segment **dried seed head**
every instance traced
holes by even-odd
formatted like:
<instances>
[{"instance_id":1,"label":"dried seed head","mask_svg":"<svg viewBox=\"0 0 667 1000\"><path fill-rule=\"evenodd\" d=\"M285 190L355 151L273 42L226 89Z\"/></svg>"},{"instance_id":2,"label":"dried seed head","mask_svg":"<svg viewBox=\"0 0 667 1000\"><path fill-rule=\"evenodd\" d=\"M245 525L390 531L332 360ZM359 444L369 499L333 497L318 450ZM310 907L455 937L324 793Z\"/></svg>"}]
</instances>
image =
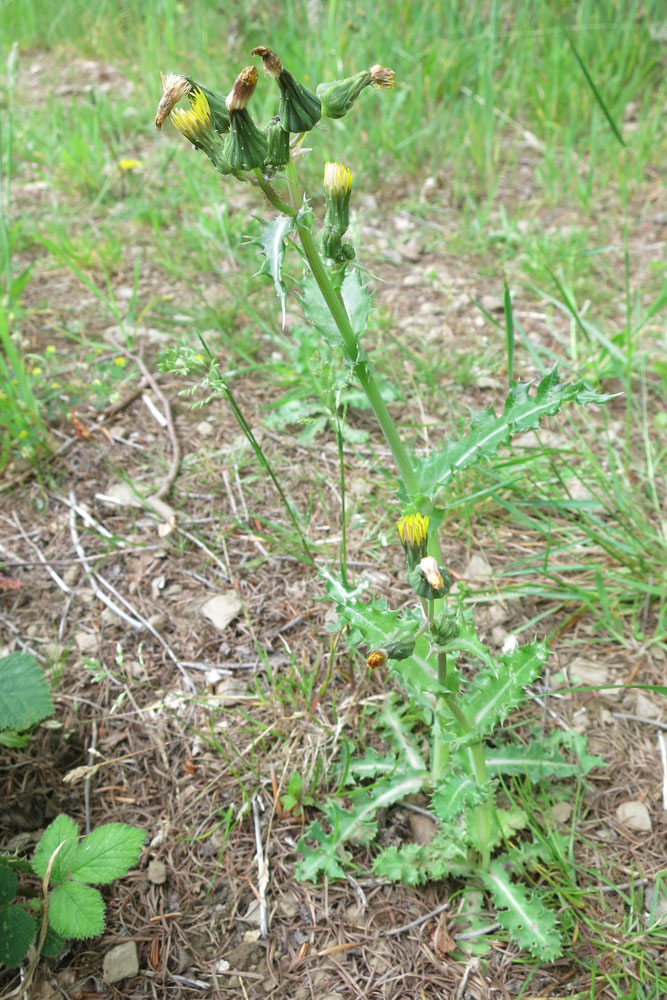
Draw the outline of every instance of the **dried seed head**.
<instances>
[{"instance_id":1,"label":"dried seed head","mask_svg":"<svg viewBox=\"0 0 667 1000\"><path fill-rule=\"evenodd\" d=\"M238 76L231 91L228 95L225 103L229 112L245 110L255 90L258 80L258 74L255 66L248 66L243 69Z\"/></svg>"},{"instance_id":2,"label":"dried seed head","mask_svg":"<svg viewBox=\"0 0 667 1000\"><path fill-rule=\"evenodd\" d=\"M283 67L281 61L277 55L271 50L265 46L258 46L249 53L252 55L260 56L263 61L265 71L271 76L276 79L283 73Z\"/></svg>"},{"instance_id":3,"label":"dried seed head","mask_svg":"<svg viewBox=\"0 0 667 1000\"><path fill-rule=\"evenodd\" d=\"M370 67L370 72L371 76L370 83L380 88L393 88L395 85L395 72L378 64Z\"/></svg>"},{"instance_id":4,"label":"dried seed head","mask_svg":"<svg viewBox=\"0 0 667 1000\"><path fill-rule=\"evenodd\" d=\"M445 583L437 562L434 557L427 556L421 559L419 564L419 568L422 575L431 588L436 591L442 591L445 587Z\"/></svg>"},{"instance_id":5,"label":"dried seed head","mask_svg":"<svg viewBox=\"0 0 667 1000\"><path fill-rule=\"evenodd\" d=\"M191 91L192 87L190 81L180 75L170 73L165 75L161 73L161 77L163 92L156 111L155 120L155 124L158 129L161 129L162 125L173 109L180 100Z\"/></svg>"}]
</instances>

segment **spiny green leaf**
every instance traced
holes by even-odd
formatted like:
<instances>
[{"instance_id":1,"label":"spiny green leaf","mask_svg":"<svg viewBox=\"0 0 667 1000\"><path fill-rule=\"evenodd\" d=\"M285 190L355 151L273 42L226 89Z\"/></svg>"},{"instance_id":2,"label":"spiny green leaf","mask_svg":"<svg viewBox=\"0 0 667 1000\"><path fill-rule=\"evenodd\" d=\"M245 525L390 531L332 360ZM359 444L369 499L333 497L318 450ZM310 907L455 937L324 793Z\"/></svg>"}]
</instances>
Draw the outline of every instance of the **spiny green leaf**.
<instances>
[{"instance_id":1,"label":"spiny green leaf","mask_svg":"<svg viewBox=\"0 0 667 1000\"><path fill-rule=\"evenodd\" d=\"M381 780L369 788L359 789L351 793L352 802L349 809L345 809L334 800L329 800L323 808L323 812L337 836L339 843L353 838L361 842L367 842L376 831L375 816L379 810L420 791L429 777L427 771L414 771L406 769L387 780Z\"/></svg>"},{"instance_id":2,"label":"spiny green leaf","mask_svg":"<svg viewBox=\"0 0 667 1000\"><path fill-rule=\"evenodd\" d=\"M50 876L50 884L54 885L60 882L68 875L70 870L69 865L77 847L79 830L77 824L68 816L61 814L46 828L36 848L32 863L34 872L43 879L46 873L52 855L61 844L63 845L55 857Z\"/></svg>"},{"instance_id":3,"label":"spiny green leaf","mask_svg":"<svg viewBox=\"0 0 667 1000\"><path fill-rule=\"evenodd\" d=\"M453 777L439 784L431 800L431 806L438 819L446 823L453 820L466 809L482 802L487 796L491 786L480 786L470 776L462 775L457 777Z\"/></svg>"},{"instance_id":4,"label":"spiny green leaf","mask_svg":"<svg viewBox=\"0 0 667 1000\"><path fill-rule=\"evenodd\" d=\"M327 835L318 821L314 821L297 843L297 849L303 854L303 859L297 862L296 869L297 879L316 882L320 873L327 875L332 880L345 879L345 872L341 864L351 861L351 854L339 845L335 832ZM314 848L309 847L307 843L308 838L316 841L318 846Z\"/></svg>"},{"instance_id":5,"label":"spiny green leaf","mask_svg":"<svg viewBox=\"0 0 667 1000\"><path fill-rule=\"evenodd\" d=\"M477 742L490 734L498 723L504 720L509 712L524 700L524 687L532 682L539 675L548 655L548 645L542 641L536 641L516 648L512 653L503 654L497 659L497 670L485 670L477 675L463 703L462 707L471 725L471 731L453 743L452 747L468 745L472 742Z\"/></svg>"},{"instance_id":6,"label":"spiny green leaf","mask_svg":"<svg viewBox=\"0 0 667 1000\"><path fill-rule=\"evenodd\" d=\"M461 441L448 441L442 449L434 452L424 459L416 459L416 470L420 491L429 498L438 487L445 486L456 472L462 470L495 453L501 445L509 443L513 435L537 427L543 417L555 415L566 402L573 401L582 404L605 402L613 396L599 394L585 382L581 381L568 385L560 383L556 367L541 380L534 394L530 394L531 384L517 382L512 385L505 402L503 412L498 416L492 408L473 414L469 435Z\"/></svg>"},{"instance_id":7,"label":"spiny green leaf","mask_svg":"<svg viewBox=\"0 0 667 1000\"><path fill-rule=\"evenodd\" d=\"M36 932L36 923L32 916L21 906L10 906L0 909L0 963L12 968L18 966L25 956Z\"/></svg>"},{"instance_id":8,"label":"spiny green leaf","mask_svg":"<svg viewBox=\"0 0 667 1000\"><path fill-rule=\"evenodd\" d=\"M23 652L16 652L0 658L0 729L22 730L39 722L53 713L54 709L49 693L49 689L43 671L34 657Z\"/></svg>"},{"instance_id":9,"label":"spiny green leaf","mask_svg":"<svg viewBox=\"0 0 667 1000\"><path fill-rule=\"evenodd\" d=\"M398 764L395 754L380 755L372 748L368 748L363 758L350 761L346 778L345 784L354 784L360 781L368 780L379 776L392 774L396 771Z\"/></svg>"},{"instance_id":10,"label":"spiny green leaf","mask_svg":"<svg viewBox=\"0 0 667 1000\"><path fill-rule=\"evenodd\" d=\"M69 860L69 869L73 876L82 881L95 884L107 884L126 873L136 862L145 839L145 832L133 826L117 823L109 823L95 829L77 846L73 855Z\"/></svg>"},{"instance_id":11,"label":"spiny green leaf","mask_svg":"<svg viewBox=\"0 0 667 1000\"><path fill-rule=\"evenodd\" d=\"M301 281L301 300L305 320L317 328L330 346L344 346L344 342L332 315L312 274L308 271ZM366 327L372 304L372 298L367 285L363 284L358 269L352 268L346 273L341 290L342 298L348 314L353 331L358 339ZM354 362L358 357L348 359Z\"/></svg>"},{"instance_id":12,"label":"spiny green leaf","mask_svg":"<svg viewBox=\"0 0 667 1000\"><path fill-rule=\"evenodd\" d=\"M68 881L54 889L49 898L49 922L57 934L65 938L85 939L103 933L105 906L100 892L92 887L75 881Z\"/></svg>"},{"instance_id":13,"label":"spiny green leaf","mask_svg":"<svg viewBox=\"0 0 667 1000\"><path fill-rule=\"evenodd\" d=\"M438 880L452 874L461 874L467 867L467 852L459 827L444 827L438 831L432 841L426 845L410 843L386 849L374 862L373 869L377 876L384 877L410 885L422 884L427 881Z\"/></svg>"},{"instance_id":14,"label":"spiny green leaf","mask_svg":"<svg viewBox=\"0 0 667 1000\"><path fill-rule=\"evenodd\" d=\"M489 774L525 774L532 782L537 782L548 776L563 778L577 774L586 774L594 767L605 766L603 758L588 753L584 735L570 731L555 730L547 736L535 739L526 746L519 744L509 744L505 747L491 748L485 751L485 760ZM573 761L567 759L559 749L563 745L575 755L577 759Z\"/></svg>"},{"instance_id":15,"label":"spiny green leaf","mask_svg":"<svg viewBox=\"0 0 667 1000\"><path fill-rule=\"evenodd\" d=\"M479 876L490 891L498 910L498 920L518 945L544 961L553 961L562 954L561 942L555 916L543 904L538 895L512 882L499 863L493 863L488 872L480 872Z\"/></svg>"},{"instance_id":16,"label":"spiny green leaf","mask_svg":"<svg viewBox=\"0 0 667 1000\"><path fill-rule=\"evenodd\" d=\"M285 240L293 228L295 221L293 217L279 215L274 221L265 223L261 236L252 241L260 246L260 251L265 258L257 274L270 276L281 304L283 326L285 321L285 311L287 291L282 276L282 268L286 249Z\"/></svg>"},{"instance_id":17,"label":"spiny green leaf","mask_svg":"<svg viewBox=\"0 0 667 1000\"><path fill-rule=\"evenodd\" d=\"M405 629L406 635L415 633L419 625L417 619L411 619L400 612L388 609L385 601L379 598L365 604L360 598L362 587L352 591L324 570L322 574L327 582L327 589L330 596L338 606L340 623L351 627L350 644L357 644L364 642L371 650L381 648L387 635L398 628ZM429 642L422 638L417 642L413 655L404 660L390 664L393 670L417 693L440 693L441 687L434 673L429 657Z\"/></svg>"}]
</instances>

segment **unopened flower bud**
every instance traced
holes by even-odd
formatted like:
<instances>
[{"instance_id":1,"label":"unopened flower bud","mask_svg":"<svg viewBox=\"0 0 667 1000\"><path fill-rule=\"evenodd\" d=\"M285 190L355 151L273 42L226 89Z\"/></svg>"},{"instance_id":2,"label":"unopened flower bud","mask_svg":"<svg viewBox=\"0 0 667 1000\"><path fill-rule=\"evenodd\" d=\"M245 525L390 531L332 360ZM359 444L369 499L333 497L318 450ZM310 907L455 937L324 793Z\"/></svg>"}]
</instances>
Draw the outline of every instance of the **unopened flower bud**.
<instances>
[{"instance_id":1,"label":"unopened flower bud","mask_svg":"<svg viewBox=\"0 0 667 1000\"><path fill-rule=\"evenodd\" d=\"M268 145L268 154L264 165L271 170L276 170L288 163L290 156L290 134L283 129L280 120L280 116L275 116L268 124L266 130L266 134Z\"/></svg>"},{"instance_id":2,"label":"unopened flower bud","mask_svg":"<svg viewBox=\"0 0 667 1000\"><path fill-rule=\"evenodd\" d=\"M349 244L342 244L342 238L349 226L349 206L352 183L352 174L344 164L329 162L324 165L324 189L326 209L322 235L322 248L326 257L339 262L343 262L354 257L354 248Z\"/></svg>"},{"instance_id":3,"label":"unopened flower bud","mask_svg":"<svg viewBox=\"0 0 667 1000\"><path fill-rule=\"evenodd\" d=\"M388 657L386 649L379 649L371 652L367 658L366 663L369 669L373 670L386 665Z\"/></svg>"},{"instance_id":4,"label":"unopened flower bud","mask_svg":"<svg viewBox=\"0 0 667 1000\"><path fill-rule=\"evenodd\" d=\"M241 71L225 102L230 115L230 127L224 149L224 157L226 165L230 171L249 170L263 166L268 154L268 144L266 136L255 124L247 109L247 105L256 87L258 76L256 68L251 66Z\"/></svg>"},{"instance_id":5,"label":"unopened flower bud","mask_svg":"<svg viewBox=\"0 0 667 1000\"><path fill-rule=\"evenodd\" d=\"M183 76L171 73L166 74L160 73L163 92L156 111L155 120L156 127L160 129L166 119L181 99L192 91L193 87L192 81Z\"/></svg>"},{"instance_id":6,"label":"unopened flower bud","mask_svg":"<svg viewBox=\"0 0 667 1000\"><path fill-rule=\"evenodd\" d=\"M291 133L300 133L311 130L321 117L321 106L319 98L296 80L283 66L277 55L265 46L257 46L250 54L262 57L265 70L277 81L281 95L279 114L283 129Z\"/></svg>"},{"instance_id":7,"label":"unopened flower bud","mask_svg":"<svg viewBox=\"0 0 667 1000\"><path fill-rule=\"evenodd\" d=\"M377 87L393 87L395 82L395 75L393 71L379 65L375 65L369 69L358 73L351 77L326 83L321 83L317 88L317 96L320 100L321 104L322 115L334 119L341 119L350 109L363 90L367 87L373 85Z\"/></svg>"},{"instance_id":8,"label":"unopened flower bud","mask_svg":"<svg viewBox=\"0 0 667 1000\"><path fill-rule=\"evenodd\" d=\"M451 579L448 573L442 567L438 566L437 561L432 557L426 556L421 558L416 566L408 567L407 579L417 596L429 600L435 600L445 596L451 585Z\"/></svg>"},{"instance_id":9,"label":"unopened flower bud","mask_svg":"<svg viewBox=\"0 0 667 1000\"><path fill-rule=\"evenodd\" d=\"M385 648L388 659L393 659L399 661L403 660L411 656L414 651L415 645L415 639L413 636L401 634L399 631L388 636L385 641Z\"/></svg>"}]
</instances>

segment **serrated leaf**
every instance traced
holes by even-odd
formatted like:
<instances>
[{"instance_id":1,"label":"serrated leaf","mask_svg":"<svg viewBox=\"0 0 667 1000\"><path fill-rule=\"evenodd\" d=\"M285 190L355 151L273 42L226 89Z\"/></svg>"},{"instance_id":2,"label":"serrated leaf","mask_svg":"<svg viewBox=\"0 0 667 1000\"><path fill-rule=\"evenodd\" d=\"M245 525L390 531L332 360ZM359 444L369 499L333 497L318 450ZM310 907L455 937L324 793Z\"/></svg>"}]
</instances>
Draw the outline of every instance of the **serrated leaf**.
<instances>
[{"instance_id":1,"label":"serrated leaf","mask_svg":"<svg viewBox=\"0 0 667 1000\"><path fill-rule=\"evenodd\" d=\"M452 746L462 746L477 742L490 734L498 723L504 720L508 713L525 699L524 688L538 676L548 656L548 645L542 641L535 641L524 646L518 647L511 653L501 655L497 660L497 671L485 670L477 675L462 707L471 725L471 731L464 737L454 742Z\"/></svg>"},{"instance_id":2,"label":"serrated leaf","mask_svg":"<svg viewBox=\"0 0 667 1000\"><path fill-rule=\"evenodd\" d=\"M65 943L65 939L60 935L48 924L41 954L47 957L56 957L63 950Z\"/></svg>"},{"instance_id":3,"label":"serrated leaf","mask_svg":"<svg viewBox=\"0 0 667 1000\"><path fill-rule=\"evenodd\" d=\"M489 774L525 774L532 782L538 782L548 776L563 778L578 774L586 774L594 767L605 765L603 759L587 752L585 738L582 734L557 730L548 736L531 741L528 746L513 744L498 748L490 748L485 751L485 760ZM567 747L579 758L574 761L568 760L560 751L561 744Z\"/></svg>"},{"instance_id":4,"label":"serrated leaf","mask_svg":"<svg viewBox=\"0 0 667 1000\"><path fill-rule=\"evenodd\" d=\"M361 589L351 590L345 587L342 582L324 571L322 575L327 582L328 593L338 607L340 624L346 624L351 628L350 644L365 643L371 649L381 648L387 635L398 628L405 629L406 634L414 634L420 625L416 619L410 620L400 612L388 609L385 601L379 598L365 604L360 598ZM430 693L436 694L441 693L441 687L430 662L428 640L422 638L416 642L414 653L405 660L392 662L391 667L417 694Z\"/></svg>"},{"instance_id":5,"label":"serrated leaf","mask_svg":"<svg viewBox=\"0 0 667 1000\"><path fill-rule=\"evenodd\" d=\"M50 894L48 920L56 933L65 938L85 939L103 933L105 908L101 894L97 889L79 882L69 881L60 885Z\"/></svg>"},{"instance_id":6,"label":"serrated leaf","mask_svg":"<svg viewBox=\"0 0 667 1000\"><path fill-rule=\"evenodd\" d=\"M109 823L95 829L78 845L73 855L69 860L69 869L73 876L83 882L98 884L106 884L123 875L136 863L146 836L145 832L133 826L117 823Z\"/></svg>"},{"instance_id":7,"label":"serrated leaf","mask_svg":"<svg viewBox=\"0 0 667 1000\"><path fill-rule=\"evenodd\" d=\"M444 827L438 831L432 841L425 845L410 843L386 849L374 862L373 870L376 875L411 885L422 884L427 881L439 880L451 874L462 874L467 868L467 852L461 837L461 830L457 827Z\"/></svg>"},{"instance_id":8,"label":"serrated leaf","mask_svg":"<svg viewBox=\"0 0 667 1000\"><path fill-rule=\"evenodd\" d=\"M381 780L369 788L356 790L352 795L352 803L349 809L345 809L332 798L324 805L323 812L336 835L339 843L353 838L360 842L367 842L375 833L377 828L375 817L379 810L420 791L429 777L427 771L412 771L407 769L387 781Z\"/></svg>"},{"instance_id":9,"label":"serrated leaf","mask_svg":"<svg viewBox=\"0 0 667 1000\"><path fill-rule=\"evenodd\" d=\"M36 932L36 923L32 916L21 906L10 906L0 909L0 963L10 968L18 966L25 956Z\"/></svg>"},{"instance_id":10,"label":"serrated leaf","mask_svg":"<svg viewBox=\"0 0 667 1000\"><path fill-rule=\"evenodd\" d=\"M350 761L346 778L345 784L353 784L380 776L392 774L396 771L398 764L395 754L380 755L372 748L368 748L363 758Z\"/></svg>"},{"instance_id":11,"label":"serrated leaf","mask_svg":"<svg viewBox=\"0 0 667 1000\"><path fill-rule=\"evenodd\" d=\"M282 268L286 249L285 239L293 228L295 223L294 218L280 214L276 219L271 222L265 223L261 236L251 242L260 245L260 251L265 259L257 274L270 276L281 304L282 320L284 326L287 290L282 277Z\"/></svg>"},{"instance_id":12,"label":"serrated leaf","mask_svg":"<svg viewBox=\"0 0 667 1000\"><path fill-rule=\"evenodd\" d=\"M305 320L316 327L330 346L345 347L343 339L332 315L312 274L307 272L301 282L301 301ZM358 339L366 327L372 303L372 298L367 285L363 284L359 272L355 267L347 272L341 288L341 293L350 321L354 333ZM350 358L346 351L349 360L355 363L358 359L359 349L356 356Z\"/></svg>"},{"instance_id":13,"label":"serrated leaf","mask_svg":"<svg viewBox=\"0 0 667 1000\"><path fill-rule=\"evenodd\" d=\"M33 656L19 651L0 658L0 729L22 730L39 722L53 713L54 709L50 696L48 685L41 667Z\"/></svg>"},{"instance_id":14,"label":"serrated leaf","mask_svg":"<svg viewBox=\"0 0 667 1000\"><path fill-rule=\"evenodd\" d=\"M464 775L451 778L439 784L431 800L431 808L441 822L450 822L467 809L480 803L488 795L488 788L478 785L470 776Z\"/></svg>"},{"instance_id":15,"label":"serrated leaf","mask_svg":"<svg viewBox=\"0 0 667 1000\"><path fill-rule=\"evenodd\" d=\"M543 417L555 415L566 402L575 402L585 405L589 403L604 403L613 396L599 394L583 380L569 385L560 383L555 367L538 385L534 394L530 394L531 384L516 382L511 387L500 416L492 408L473 414L469 435L459 441L448 441L442 449L432 452L426 459L416 459L415 466L420 492L425 496L431 497L436 489L446 485L456 472L472 466L483 458L493 455L501 445L509 443L513 435L538 427Z\"/></svg>"},{"instance_id":16,"label":"serrated leaf","mask_svg":"<svg viewBox=\"0 0 667 1000\"><path fill-rule=\"evenodd\" d=\"M351 860L351 854L338 844L335 834L326 834L319 822L314 821L297 843L297 848L303 855L303 859L297 862L296 869L297 878L304 881L311 881L316 882L320 873L327 875L332 880L345 879L345 872L340 863ZM318 845L314 848L309 847L307 843L308 838L316 840Z\"/></svg>"},{"instance_id":17,"label":"serrated leaf","mask_svg":"<svg viewBox=\"0 0 667 1000\"><path fill-rule=\"evenodd\" d=\"M61 814L47 827L38 844L33 857L32 864L33 869L38 876L43 879L46 873L51 857L58 847L63 844L55 858L51 869L50 880L51 886L60 882L70 873L69 864L77 848L79 830L77 824L68 816Z\"/></svg>"},{"instance_id":18,"label":"serrated leaf","mask_svg":"<svg viewBox=\"0 0 667 1000\"><path fill-rule=\"evenodd\" d=\"M14 871L6 865L0 862L0 906L3 906L11 902L17 894L18 886L18 880Z\"/></svg>"},{"instance_id":19,"label":"serrated leaf","mask_svg":"<svg viewBox=\"0 0 667 1000\"><path fill-rule=\"evenodd\" d=\"M492 895L498 911L498 920L518 945L543 961L553 961L562 954L562 946L555 916L543 904L538 895L511 881L504 869L499 864L493 863L488 872L480 872L479 876Z\"/></svg>"}]
</instances>

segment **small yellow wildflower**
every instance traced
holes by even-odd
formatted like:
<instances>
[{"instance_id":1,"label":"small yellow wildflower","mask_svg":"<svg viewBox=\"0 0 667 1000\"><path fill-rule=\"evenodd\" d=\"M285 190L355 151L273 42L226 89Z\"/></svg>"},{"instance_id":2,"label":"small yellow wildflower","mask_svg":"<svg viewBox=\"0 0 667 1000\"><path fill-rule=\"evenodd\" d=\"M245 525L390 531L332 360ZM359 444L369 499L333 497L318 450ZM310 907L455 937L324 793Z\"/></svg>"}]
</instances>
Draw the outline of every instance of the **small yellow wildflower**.
<instances>
[{"instance_id":1,"label":"small yellow wildflower","mask_svg":"<svg viewBox=\"0 0 667 1000\"><path fill-rule=\"evenodd\" d=\"M143 162L139 160L127 158L128 159L120 159L118 162L119 169L124 172L133 170L141 168L143 166Z\"/></svg>"},{"instance_id":2,"label":"small yellow wildflower","mask_svg":"<svg viewBox=\"0 0 667 1000\"><path fill-rule=\"evenodd\" d=\"M119 356L114 359L114 364L119 368L123 368L128 364L128 360L125 356Z\"/></svg>"},{"instance_id":3,"label":"small yellow wildflower","mask_svg":"<svg viewBox=\"0 0 667 1000\"><path fill-rule=\"evenodd\" d=\"M188 109L176 109L171 112L170 118L175 127L190 141L196 144L212 129L212 121L208 101L204 93L200 90L196 90L191 96L192 107Z\"/></svg>"},{"instance_id":4,"label":"small yellow wildflower","mask_svg":"<svg viewBox=\"0 0 667 1000\"><path fill-rule=\"evenodd\" d=\"M429 517L417 513L403 516L397 523L397 527L402 544L406 548L421 548L426 540L427 536L429 521Z\"/></svg>"},{"instance_id":5,"label":"small yellow wildflower","mask_svg":"<svg viewBox=\"0 0 667 1000\"><path fill-rule=\"evenodd\" d=\"M48 345L45 349L45 355L48 356L52 356L56 353L56 349L54 345Z\"/></svg>"}]
</instances>

